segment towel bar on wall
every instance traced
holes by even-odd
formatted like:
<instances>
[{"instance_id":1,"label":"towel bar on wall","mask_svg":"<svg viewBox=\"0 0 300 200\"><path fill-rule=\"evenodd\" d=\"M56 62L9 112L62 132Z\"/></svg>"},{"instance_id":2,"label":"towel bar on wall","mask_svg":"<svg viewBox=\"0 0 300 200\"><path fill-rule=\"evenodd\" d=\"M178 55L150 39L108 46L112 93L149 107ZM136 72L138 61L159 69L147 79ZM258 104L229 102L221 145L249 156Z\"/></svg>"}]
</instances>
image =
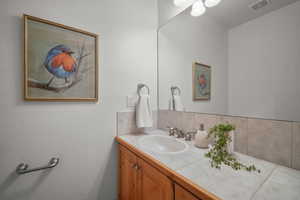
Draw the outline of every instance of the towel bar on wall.
<instances>
[{"instance_id":1,"label":"towel bar on wall","mask_svg":"<svg viewBox=\"0 0 300 200\"><path fill-rule=\"evenodd\" d=\"M49 163L45 166L29 169L28 170L29 165L24 163L19 164L16 169L16 173L19 174L24 174L37 171L42 170L53 168L58 165L59 161L59 158L54 157L50 159Z\"/></svg>"}]
</instances>

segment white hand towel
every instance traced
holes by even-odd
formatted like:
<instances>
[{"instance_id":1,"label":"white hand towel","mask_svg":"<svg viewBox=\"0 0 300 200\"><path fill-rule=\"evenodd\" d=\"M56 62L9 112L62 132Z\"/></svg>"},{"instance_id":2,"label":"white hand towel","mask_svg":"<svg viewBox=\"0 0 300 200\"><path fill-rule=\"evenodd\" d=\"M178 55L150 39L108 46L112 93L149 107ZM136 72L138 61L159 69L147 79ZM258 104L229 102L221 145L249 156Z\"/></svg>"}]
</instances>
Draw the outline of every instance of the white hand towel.
<instances>
[{"instance_id":1,"label":"white hand towel","mask_svg":"<svg viewBox=\"0 0 300 200\"><path fill-rule=\"evenodd\" d=\"M140 95L138 102L136 106L136 124L138 128L148 127L152 127L153 126L152 111L150 103L150 96L145 94L141 94L143 95Z\"/></svg>"},{"instance_id":2,"label":"white hand towel","mask_svg":"<svg viewBox=\"0 0 300 200\"><path fill-rule=\"evenodd\" d=\"M173 98L172 97L169 101L169 110L174 110L173 102Z\"/></svg>"},{"instance_id":3,"label":"white hand towel","mask_svg":"<svg viewBox=\"0 0 300 200\"><path fill-rule=\"evenodd\" d=\"M174 103L175 111L184 111L184 108L181 100L181 96L179 95L173 95L174 102L172 103Z\"/></svg>"}]
</instances>

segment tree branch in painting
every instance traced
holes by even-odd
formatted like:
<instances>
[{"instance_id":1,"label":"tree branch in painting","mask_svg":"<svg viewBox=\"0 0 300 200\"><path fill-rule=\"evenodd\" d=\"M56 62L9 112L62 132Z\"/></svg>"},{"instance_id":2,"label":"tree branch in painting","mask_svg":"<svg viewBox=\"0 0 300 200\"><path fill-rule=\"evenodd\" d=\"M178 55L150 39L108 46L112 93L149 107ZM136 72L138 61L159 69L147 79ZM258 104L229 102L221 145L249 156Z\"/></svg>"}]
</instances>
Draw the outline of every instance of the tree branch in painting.
<instances>
[{"instance_id":1,"label":"tree branch in painting","mask_svg":"<svg viewBox=\"0 0 300 200\"><path fill-rule=\"evenodd\" d=\"M54 78L54 77L49 81L47 82L31 79L28 80L28 86L33 88L37 88L51 91L59 93L63 92L72 87L78 83L82 80L82 75L88 72L91 68L87 67L84 67L82 70L82 62L84 58L90 55L89 53L85 53L85 44L82 45L82 46L78 48L78 56L76 60L74 73L70 76L71 79L73 79L69 82L66 81L66 83L61 85L57 85L51 86L51 83Z\"/></svg>"},{"instance_id":2,"label":"tree branch in painting","mask_svg":"<svg viewBox=\"0 0 300 200\"><path fill-rule=\"evenodd\" d=\"M28 81L28 85L29 87L43 89L59 93L59 92L63 92L68 89L77 84L77 83L81 81L81 79L76 79L78 80L73 81L69 84L68 84L61 86L52 86L47 83L31 79L29 80Z\"/></svg>"}]
</instances>

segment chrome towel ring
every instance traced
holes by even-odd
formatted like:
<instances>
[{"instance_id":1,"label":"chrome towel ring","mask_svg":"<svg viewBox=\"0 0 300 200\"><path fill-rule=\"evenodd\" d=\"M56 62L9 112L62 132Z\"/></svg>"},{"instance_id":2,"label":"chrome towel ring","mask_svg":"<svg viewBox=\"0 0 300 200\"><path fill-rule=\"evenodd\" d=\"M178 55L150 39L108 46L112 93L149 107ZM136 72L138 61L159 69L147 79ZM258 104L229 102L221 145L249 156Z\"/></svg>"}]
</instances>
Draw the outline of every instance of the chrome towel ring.
<instances>
[{"instance_id":1,"label":"chrome towel ring","mask_svg":"<svg viewBox=\"0 0 300 200\"><path fill-rule=\"evenodd\" d=\"M175 86L171 86L171 92L172 96L174 96L176 91L178 91L178 95L181 95L181 91L179 87Z\"/></svg>"},{"instance_id":2,"label":"chrome towel ring","mask_svg":"<svg viewBox=\"0 0 300 200\"><path fill-rule=\"evenodd\" d=\"M140 97L141 95L141 89L145 87L146 88L147 88L148 95L150 95L150 88L145 84L142 83L138 84L137 88L137 92Z\"/></svg>"}]
</instances>

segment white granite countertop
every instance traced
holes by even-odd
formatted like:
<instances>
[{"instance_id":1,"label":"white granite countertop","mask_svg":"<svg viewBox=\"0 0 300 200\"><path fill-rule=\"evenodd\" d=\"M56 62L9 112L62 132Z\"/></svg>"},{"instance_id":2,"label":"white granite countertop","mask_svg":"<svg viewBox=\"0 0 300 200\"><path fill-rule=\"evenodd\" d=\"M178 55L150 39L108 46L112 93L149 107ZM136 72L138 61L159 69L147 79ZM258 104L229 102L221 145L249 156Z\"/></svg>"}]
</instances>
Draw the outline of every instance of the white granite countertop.
<instances>
[{"instance_id":1,"label":"white granite countertop","mask_svg":"<svg viewBox=\"0 0 300 200\"><path fill-rule=\"evenodd\" d=\"M221 170L210 167L209 160L204 155L208 150L201 149L194 147L193 142L187 142L189 146L188 150L179 154L160 154L152 152L142 147L138 143L139 139L146 135L166 135L166 132L159 130L152 131L148 131L144 134L136 135L128 135L120 136L120 138L142 151L150 155L155 159L159 161L171 169L182 175L201 187L214 194L224 200L300 200L300 171L281 166L262 160L258 159L239 153L235 153L237 159L245 164L255 164L256 167L261 170L261 173L243 171L245 170L236 171L229 167L224 165L222 166Z\"/></svg>"}]
</instances>

